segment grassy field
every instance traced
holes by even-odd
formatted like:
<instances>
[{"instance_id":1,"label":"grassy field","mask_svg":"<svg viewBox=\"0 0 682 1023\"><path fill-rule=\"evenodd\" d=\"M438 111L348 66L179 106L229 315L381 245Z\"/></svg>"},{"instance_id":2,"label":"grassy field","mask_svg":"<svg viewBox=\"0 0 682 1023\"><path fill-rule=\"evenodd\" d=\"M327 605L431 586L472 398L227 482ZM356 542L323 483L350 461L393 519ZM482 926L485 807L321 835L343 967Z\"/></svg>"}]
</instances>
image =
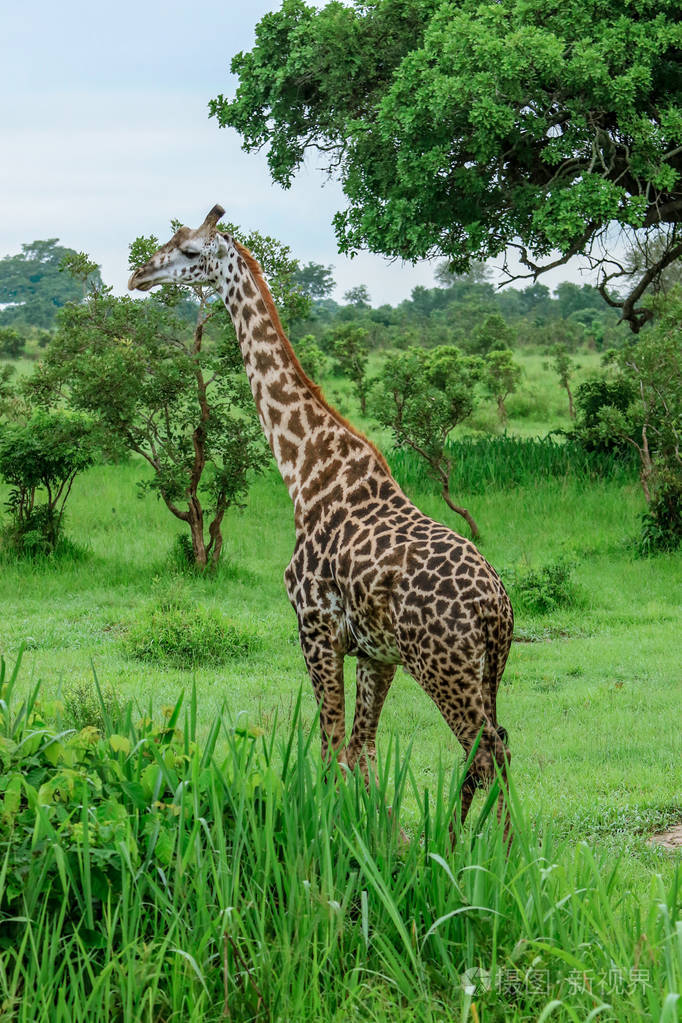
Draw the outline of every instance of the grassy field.
<instances>
[{"instance_id":1,"label":"grassy field","mask_svg":"<svg viewBox=\"0 0 682 1023\"><path fill-rule=\"evenodd\" d=\"M644 502L636 480L584 483L569 479L546 479L529 486L456 496L471 509L482 530L481 550L507 581L565 558L573 567L573 594L565 606L545 614L519 609L516 635L498 703L499 718L510 734L513 783L524 820L554 838L558 871L575 896L581 870L588 870L586 918L573 911L582 929L568 957L597 940L605 899L617 920L629 920L638 905L645 916L679 876L679 857L647 842L652 833L682 819L679 640L682 629L682 554L640 560L632 551ZM288 497L276 471L254 484L246 511L227 514L223 566L214 578L178 574L170 553L179 526L153 497L137 498L135 483L146 471L139 462L95 467L76 481L68 510L67 534L87 554L55 563L0 563L0 649L11 663L23 642L25 649L20 685L24 692L41 679L43 696L63 699L80 686L92 689L93 668L101 685L156 711L196 689L197 735L205 737L221 714L283 737L300 724L305 734L314 724L315 706L297 640L295 620L281 578L293 546L293 514ZM396 740L404 757L408 747L412 783L401 794L401 822L419 851L424 827L424 790L433 815L443 774L461 763L461 750L434 707L412 679L400 670L386 703L378 738L388 788L397 784L403 760L393 761ZM178 592L257 634L259 646L247 656L195 668L140 662L131 656L127 637L152 605ZM377 982L368 1018L387 1019L540 1019L552 999L482 998L478 1002L459 990L443 991L441 978L436 999L422 993L411 1009L410 989ZM530 870L541 855L532 843L502 868L491 829L480 862L458 860L458 869ZM676 1020L674 1002L644 1000L630 1018L621 1007L599 1018ZM409 494L425 512L459 530L460 524L435 494L419 492ZM213 1019L214 1015L144 1010L142 1004L129 1014L113 1008L111 1019ZM597 1003L577 994L573 1004L564 986L557 1018L585 1019ZM547 383L551 426L561 426L560 393ZM347 661L347 726L353 710L353 661ZM392 876L408 890L411 852ZM623 957L635 969L643 952L623 940ZM357 1018L338 996L335 1019ZM474 930L469 937L468 965L478 966ZM544 372L539 358L526 374L537 383ZM234 1019L260 1018L259 1007L252 1007ZM15 1018L51 1018L47 1009ZM615 868L616 873L599 897L594 893ZM645 967L658 979L651 949ZM286 1015L280 1019L328 1018L324 1015ZM382 906L397 927L387 894ZM448 856L444 830L438 855ZM682 936L680 932L678 975L682 972ZM267 969L285 969L273 956Z\"/></svg>"}]
</instances>

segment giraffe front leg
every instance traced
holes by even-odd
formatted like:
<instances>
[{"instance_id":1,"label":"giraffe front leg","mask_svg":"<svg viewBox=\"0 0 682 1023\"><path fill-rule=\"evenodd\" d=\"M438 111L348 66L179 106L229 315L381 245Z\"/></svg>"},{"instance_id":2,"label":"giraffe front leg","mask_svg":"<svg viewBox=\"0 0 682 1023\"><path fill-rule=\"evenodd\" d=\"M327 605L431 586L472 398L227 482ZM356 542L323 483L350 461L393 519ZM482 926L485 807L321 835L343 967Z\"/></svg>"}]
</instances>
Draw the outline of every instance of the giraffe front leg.
<instances>
[{"instance_id":1,"label":"giraffe front leg","mask_svg":"<svg viewBox=\"0 0 682 1023\"><path fill-rule=\"evenodd\" d=\"M302 650L320 713L321 749L323 760L327 761L331 753L339 753L345 741L345 702L343 665L344 655L333 644L328 623L313 614L299 616L299 636Z\"/></svg>"},{"instance_id":2,"label":"giraffe front leg","mask_svg":"<svg viewBox=\"0 0 682 1023\"><path fill-rule=\"evenodd\" d=\"M370 763L376 775L376 734L383 705L396 671L396 665L383 663L359 653L357 660L356 677L356 702L354 720L347 752L347 761L350 769L359 764L367 784L369 784L369 769Z\"/></svg>"},{"instance_id":3,"label":"giraffe front leg","mask_svg":"<svg viewBox=\"0 0 682 1023\"><path fill-rule=\"evenodd\" d=\"M370 783L370 765L377 782L376 765L376 734L382 709L396 670L396 665L379 662L360 653L357 660L356 677L356 705L353 726L347 749L347 763L351 770L357 763L361 770L367 787ZM397 829L398 839L403 846L409 845L409 838L403 829L393 819L392 807L388 806L385 810Z\"/></svg>"}]
</instances>

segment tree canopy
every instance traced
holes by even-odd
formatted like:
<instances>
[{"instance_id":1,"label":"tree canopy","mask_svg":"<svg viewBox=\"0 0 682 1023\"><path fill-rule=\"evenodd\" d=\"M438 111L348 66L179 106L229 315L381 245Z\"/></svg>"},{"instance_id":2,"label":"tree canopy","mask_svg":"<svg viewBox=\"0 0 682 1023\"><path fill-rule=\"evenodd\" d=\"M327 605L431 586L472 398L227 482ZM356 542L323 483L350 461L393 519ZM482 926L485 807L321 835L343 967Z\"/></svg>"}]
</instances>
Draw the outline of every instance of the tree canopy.
<instances>
[{"instance_id":1,"label":"tree canopy","mask_svg":"<svg viewBox=\"0 0 682 1023\"><path fill-rule=\"evenodd\" d=\"M333 265L326 266L313 262L308 262L307 264L300 266L294 275L294 281L301 293L311 299L322 299L330 295L336 285L333 276Z\"/></svg>"},{"instance_id":2,"label":"tree canopy","mask_svg":"<svg viewBox=\"0 0 682 1023\"><path fill-rule=\"evenodd\" d=\"M389 355L383 364L373 394L372 411L381 425L392 430L397 446L411 448L425 461L429 475L441 486L441 495L449 507L467 521L474 538L479 534L478 526L467 509L456 504L450 492L450 480L452 472L452 457L447 446L448 437L454 428L472 413L475 403L474 388L481 375L482 363L479 358L465 355L454 346L438 346L428 351L414 345L402 353Z\"/></svg>"},{"instance_id":3,"label":"tree canopy","mask_svg":"<svg viewBox=\"0 0 682 1023\"><path fill-rule=\"evenodd\" d=\"M83 287L68 274L60 272L62 260L75 254L74 250L58 245L59 239L53 238L22 244L20 253L0 258L0 303L7 307L0 312L0 323L28 325L47 329L54 325L57 313L67 302L77 300L83 296ZM92 284L102 285L98 269L95 265L91 275Z\"/></svg>"},{"instance_id":4,"label":"tree canopy","mask_svg":"<svg viewBox=\"0 0 682 1023\"><path fill-rule=\"evenodd\" d=\"M284 0L281 10L265 15L257 25L254 49L235 55L231 67L240 80L234 99L220 95L210 102L211 115L240 131L246 151L266 146L272 178L287 187L311 147L323 152L329 170L340 176L348 205L334 217L341 250L350 252L363 248L406 260L443 255L454 272L515 247L523 269L518 273L507 263L509 275L532 278L578 254L601 271L600 287L606 300L617 305L635 332L653 313L643 301L662 273L682 252L682 11L675 0L572 0L548 6L545 0L355 0L347 4L329 2L320 9L301 0ZM658 238L654 259L636 269L614 261L612 240L616 229ZM628 281L625 297L612 290L615 276Z\"/></svg>"}]
</instances>

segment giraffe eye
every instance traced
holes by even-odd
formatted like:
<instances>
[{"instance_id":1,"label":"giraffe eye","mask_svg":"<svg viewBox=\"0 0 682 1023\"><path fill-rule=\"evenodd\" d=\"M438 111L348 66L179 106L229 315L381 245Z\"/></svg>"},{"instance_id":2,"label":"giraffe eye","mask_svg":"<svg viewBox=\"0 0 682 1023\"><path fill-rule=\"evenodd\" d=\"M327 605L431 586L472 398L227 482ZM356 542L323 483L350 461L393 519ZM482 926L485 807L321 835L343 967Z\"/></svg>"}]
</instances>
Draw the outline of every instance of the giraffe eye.
<instances>
[{"instance_id":1,"label":"giraffe eye","mask_svg":"<svg viewBox=\"0 0 682 1023\"><path fill-rule=\"evenodd\" d=\"M182 251L186 257L191 259L196 257L200 254L200 250L198 249L183 248Z\"/></svg>"}]
</instances>

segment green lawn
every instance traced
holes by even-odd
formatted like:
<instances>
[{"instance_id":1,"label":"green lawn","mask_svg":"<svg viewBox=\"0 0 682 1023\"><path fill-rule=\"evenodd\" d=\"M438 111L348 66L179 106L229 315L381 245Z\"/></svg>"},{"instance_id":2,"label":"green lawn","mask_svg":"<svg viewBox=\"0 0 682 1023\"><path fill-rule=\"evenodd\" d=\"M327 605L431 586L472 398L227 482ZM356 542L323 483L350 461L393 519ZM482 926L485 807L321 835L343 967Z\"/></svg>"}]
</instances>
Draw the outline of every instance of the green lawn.
<instances>
[{"instance_id":1,"label":"green lawn","mask_svg":"<svg viewBox=\"0 0 682 1023\"><path fill-rule=\"evenodd\" d=\"M380 758L402 754L384 768L393 785L410 748L410 781L402 795L401 821L412 841L410 854L383 862L381 834L372 832L372 860L357 843L352 806L342 810L341 837L325 831L315 926L329 927L328 906L349 901L347 929L328 939L325 957L303 937L308 908L290 891L290 913L278 896L266 912L283 914L252 937L254 978L280 977L277 997L310 969L320 990L299 981L288 1005L308 1006L300 1018L402 1020L537 1020L550 1001L488 994L475 1001L459 991L457 941L465 963L477 968L498 954L508 975L520 954L528 968L532 941L558 972L550 994L565 1004L552 1018L584 1019L597 1004L585 990L572 1003L566 980L571 964L617 959L633 968L644 954L641 934L668 927L672 936L651 946L643 959L660 989L630 1015L616 1000L611 1018L675 1022L675 1002L659 1003L682 970L666 959L682 941L661 907L680 905L673 893L680 857L648 844L651 833L682 819L679 637L682 632L682 552L652 559L635 558L632 544L644 505L637 481L625 484L545 479L530 487L458 495L482 527L481 550L506 579L566 557L574 566L575 597L569 605L545 615L518 612L514 642L498 703L499 718L510 734L513 782L521 812L545 843L522 833L506 867L489 829L471 853L456 851L452 869L472 904L498 906L429 956L429 922L453 906L446 886L429 895L424 848L424 790L433 815L441 770L461 763L461 750L430 701L411 678L399 670L378 730ZM21 690L41 679L44 697L61 697L94 679L157 713L196 686L198 735L206 737L224 705L231 721L247 721L283 738L293 721L299 692L304 730L314 723L315 707L282 578L294 540L292 507L276 470L253 485L246 509L226 515L223 563L215 577L179 576L169 552L181 527L152 495L138 499L135 483L147 468L135 461L93 468L76 481L68 507L67 534L86 554L52 563L0 561L0 650L10 664L24 643ZM195 968L154 973L154 1014L127 978L155 959L142 907L162 897L149 877L150 893L133 893L141 927L129 944L111 951L121 980L112 979L111 1009L85 1009L89 987L74 967L74 1000L60 1017L51 1013L60 941L78 961L91 953L58 927L24 973L0 974L1 997L44 976L46 995L39 1006L23 999L21 1020L132 1019L180 1018L219 1019L218 995L198 992ZM211 667L181 668L135 661L126 650L127 633L151 605L180 588L198 605L219 610L237 625L256 630L260 641L255 653ZM217 975L215 942L209 934L215 908L200 897L219 875L239 885L225 852L209 878L205 861L197 862L194 895L175 893L159 912L184 920L181 899L191 899L193 913L173 939L205 977ZM288 823L307 835L288 869L287 883L302 891L315 869L306 848L319 799L334 820L333 798L316 789L301 818ZM354 969L342 980L355 935L369 935L376 928L372 981L359 983ZM267 906L259 872L273 870L275 853L263 839L240 893ZM402 917L418 930L425 971L418 990L397 965L411 941ZM434 494L410 494L423 511L459 530L461 524ZM353 710L353 661L347 661L347 727ZM367 920L354 907L366 885L372 899ZM234 1019L259 1019L254 989L246 987L251 1008ZM335 976L334 1011L324 998L327 970ZM344 863L340 891L334 887L334 856ZM437 855L449 856L442 820ZM132 1009L117 1016L125 985ZM500 933L485 928L500 915ZM432 963L450 963L451 978ZM528 420L512 421L519 434ZM545 371L538 358L534 380ZM559 388L549 394L558 409ZM485 802L480 794L471 819Z\"/></svg>"},{"instance_id":2,"label":"green lawn","mask_svg":"<svg viewBox=\"0 0 682 1023\"><path fill-rule=\"evenodd\" d=\"M637 486L596 485L583 490L573 485L550 482L533 489L466 497L483 529L483 553L500 570L542 566L562 553L574 560L578 605L543 616L517 616L517 633L502 687L498 714L511 735L514 780L525 805L553 818L578 839L593 835L633 854L630 869L644 886L649 868L666 869L666 858L645 846L644 835L682 812L679 660L675 642L682 625L681 556L635 559L628 544L643 504ZM159 501L136 498L135 481L144 468L134 463L94 468L76 482L69 509L68 534L91 552L83 561L52 566L2 565L0 645L9 658L25 642L24 677L41 678L51 694L92 679L93 664L100 679L122 695L159 706L173 703L179 690L197 679L200 721L208 724L224 701L233 715L243 713L268 727L275 715L286 721L300 687L304 686L304 716L312 720L314 705L297 640L295 619L281 581L293 544L292 512L287 495L276 472L254 485L246 512L230 512L226 524L225 562L216 578L184 581L197 603L218 608L236 622L253 626L262 637L261 648L247 659L191 671L138 663L126 655L125 634L144 608L174 585L169 552L179 528ZM384 748L392 731L413 745L413 767L425 786L439 759L447 764L460 758L460 749L434 707L410 677L399 671L386 704L379 735ZM415 495L424 511L460 528L438 497ZM353 662L348 660L348 725L353 707Z\"/></svg>"}]
</instances>

